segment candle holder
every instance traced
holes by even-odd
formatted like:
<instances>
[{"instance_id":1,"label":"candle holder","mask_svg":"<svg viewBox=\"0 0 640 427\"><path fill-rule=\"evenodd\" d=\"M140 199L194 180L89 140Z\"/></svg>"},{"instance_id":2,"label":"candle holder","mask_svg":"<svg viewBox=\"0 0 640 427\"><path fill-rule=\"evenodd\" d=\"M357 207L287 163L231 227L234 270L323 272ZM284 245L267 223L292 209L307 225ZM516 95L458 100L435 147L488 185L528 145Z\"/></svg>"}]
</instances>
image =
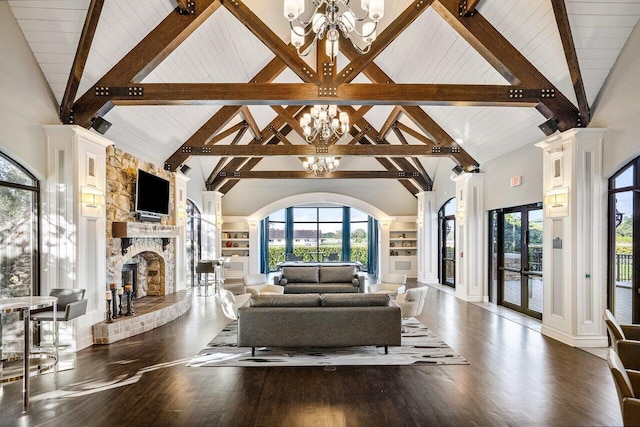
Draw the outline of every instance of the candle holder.
<instances>
[{"instance_id":1,"label":"candle holder","mask_svg":"<svg viewBox=\"0 0 640 427\"><path fill-rule=\"evenodd\" d=\"M123 315L122 306L122 302L123 294L120 294L118 295L119 299L119 307L118 316L122 316Z\"/></svg>"},{"instance_id":2,"label":"candle holder","mask_svg":"<svg viewBox=\"0 0 640 427\"><path fill-rule=\"evenodd\" d=\"M115 287L113 287L112 289L111 287L112 299L113 308L112 310L113 314L112 315L115 320L118 316L117 303L116 292L117 292Z\"/></svg>"},{"instance_id":3,"label":"candle holder","mask_svg":"<svg viewBox=\"0 0 640 427\"><path fill-rule=\"evenodd\" d=\"M133 293L131 290L127 290L126 292L127 298L127 311L125 314L125 316L133 316L133 300L132 302Z\"/></svg>"},{"instance_id":4,"label":"candle holder","mask_svg":"<svg viewBox=\"0 0 640 427\"><path fill-rule=\"evenodd\" d=\"M107 300L106 303L107 308L106 317L106 323L113 323L111 308L111 301Z\"/></svg>"}]
</instances>

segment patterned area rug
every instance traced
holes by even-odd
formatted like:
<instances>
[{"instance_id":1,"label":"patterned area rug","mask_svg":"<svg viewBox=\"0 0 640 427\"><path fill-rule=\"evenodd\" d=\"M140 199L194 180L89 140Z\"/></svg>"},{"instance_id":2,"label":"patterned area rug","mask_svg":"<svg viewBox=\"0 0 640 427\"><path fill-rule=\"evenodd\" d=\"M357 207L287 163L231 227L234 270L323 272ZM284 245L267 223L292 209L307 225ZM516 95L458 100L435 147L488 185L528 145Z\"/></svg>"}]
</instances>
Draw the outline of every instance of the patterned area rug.
<instances>
[{"instance_id":1,"label":"patterned area rug","mask_svg":"<svg viewBox=\"0 0 640 427\"><path fill-rule=\"evenodd\" d=\"M469 364L466 360L456 353L433 333L415 319L404 321L405 331L402 335L402 345L398 347L389 347L389 353L385 355L382 347L369 346L338 348L287 348L257 347L255 357L251 357L251 348L237 348L237 322L232 322L197 355L188 362L187 366L196 367L206 367L229 366L238 367L261 366L336 366L359 365L422 365Z\"/></svg>"}]
</instances>

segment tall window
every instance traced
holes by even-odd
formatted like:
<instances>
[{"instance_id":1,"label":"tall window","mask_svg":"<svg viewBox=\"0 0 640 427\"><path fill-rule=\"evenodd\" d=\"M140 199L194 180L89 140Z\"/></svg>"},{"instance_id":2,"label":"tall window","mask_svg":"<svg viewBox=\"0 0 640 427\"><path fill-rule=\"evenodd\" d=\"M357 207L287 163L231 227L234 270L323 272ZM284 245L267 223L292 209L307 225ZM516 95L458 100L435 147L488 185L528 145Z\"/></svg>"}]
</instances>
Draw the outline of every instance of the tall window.
<instances>
[{"instance_id":1,"label":"tall window","mask_svg":"<svg viewBox=\"0 0 640 427\"><path fill-rule=\"evenodd\" d=\"M187 200L187 205L186 209L187 213L186 234L187 267L187 282L192 286L196 286L197 284L196 264L200 258L201 250L201 214L198 208L191 200Z\"/></svg>"},{"instance_id":2,"label":"tall window","mask_svg":"<svg viewBox=\"0 0 640 427\"><path fill-rule=\"evenodd\" d=\"M439 268L439 277L440 283L448 286L455 287L455 267L456 225L455 214L457 205L455 197L445 203L439 211L438 215L439 221L439 241L440 239L439 250L440 259Z\"/></svg>"},{"instance_id":3,"label":"tall window","mask_svg":"<svg viewBox=\"0 0 640 427\"><path fill-rule=\"evenodd\" d=\"M363 265L363 271L367 271L369 246L368 231L369 216L365 213L353 208L336 206L295 206L275 212L268 217L268 263L270 271L275 271L277 264L288 259L297 259L307 261L360 261Z\"/></svg>"},{"instance_id":4,"label":"tall window","mask_svg":"<svg viewBox=\"0 0 640 427\"><path fill-rule=\"evenodd\" d=\"M39 295L39 265L38 261L39 237L38 227L39 221L39 182L28 171L8 157L0 153L0 297Z\"/></svg>"},{"instance_id":5,"label":"tall window","mask_svg":"<svg viewBox=\"0 0 640 427\"><path fill-rule=\"evenodd\" d=\"M640 239L636 238L640 229L640 216L634 214L640 207L640 157L634 160L619 171L609 179L609 305L619 323L640 323L640 273L639 269L640 263L635 255L640 253Z\"/></svg>"}]
</instances>

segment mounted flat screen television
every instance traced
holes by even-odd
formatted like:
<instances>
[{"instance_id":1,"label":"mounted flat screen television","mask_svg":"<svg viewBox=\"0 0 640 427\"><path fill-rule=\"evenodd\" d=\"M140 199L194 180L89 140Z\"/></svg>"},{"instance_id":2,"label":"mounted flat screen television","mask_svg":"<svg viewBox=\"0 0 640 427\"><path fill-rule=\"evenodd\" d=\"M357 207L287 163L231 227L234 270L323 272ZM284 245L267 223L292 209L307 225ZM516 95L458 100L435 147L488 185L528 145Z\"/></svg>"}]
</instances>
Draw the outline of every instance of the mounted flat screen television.
<instances>
[{"instance_id":1,"label":"mounted flat screen television","mask_svg":"<svg viewBox=\"0 0 640 427\"><path fill-rule=\"evenodd\" d=\"M169 215L170 197L170 185L169 181L149 173L142 170L138 170L136 185L135 211L139 214L149 214L158 216L165 216Z\"/></svg>"}]
</instances>

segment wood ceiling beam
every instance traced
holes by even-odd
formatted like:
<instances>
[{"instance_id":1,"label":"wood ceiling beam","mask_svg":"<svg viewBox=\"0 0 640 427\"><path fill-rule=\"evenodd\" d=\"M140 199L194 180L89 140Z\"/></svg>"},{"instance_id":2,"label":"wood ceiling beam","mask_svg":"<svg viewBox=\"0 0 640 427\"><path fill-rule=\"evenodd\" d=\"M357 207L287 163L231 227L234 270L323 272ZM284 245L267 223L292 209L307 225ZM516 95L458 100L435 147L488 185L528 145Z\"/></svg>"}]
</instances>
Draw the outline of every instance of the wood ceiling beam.
<instances>
[{"instance_id":1,"label":"wood ceiling beam","mask_svg":"<svg viewBox=\"0 0 640 427\"><path fill-rule=\"evenodd\" d=\"M240 110L240 114L247 123L252 133L256 139L260 140L262 139L262 135L260 130L248 106L243 106Z\"/></svg>"},{"instance_id":2,"label":"wood ceiling beam","mask_svg":"<svg viewBox=\"0 0 640 427\"><path fill-rule=\"evenodd\" d=\"M563 46L565 55L578 104L580 122L578 126L586 127L590 122L590 110L584 86L573 38L570 24L564 0L551 0L556 21Z\"/></svg>"},{"instance_id":3,"label":"wood ceiling beam","mask_svg":"<svg viewBox=\"0 0 640 427\"><path fill-rule=\"evenodd\" d=\"M275 145L281 143L281 137L280 133L287 134L291 129L286 123L283 117L277 116L260 132L265 136L269 134L275 135L271 139L264 138L260 140L255 139L249 142L248 146L267 145ZM226 168L229 170L245 170L244 168L248 166L250 171L262 158L251 158L251 159L236 157L229 162ZM226 180L217 176L207 181L207 188L210 190L217 190ZM287 108L287 112L294 114L299 111L299 107L295 106L291 106ZM228 192L235 184L228 186ZM220 189L219 191L225 192Z\"/></svg>"},{"instance_id":4,"label":"wood ceiling beam","mask_svg":"<svg viewBox=\"0 0 640 427\"><path fill-rule=\"evenodd\" d=\"M480 0L458 0L460 1L459 8L459 12L462 16L467 17L473 16L475 13L478 6L480 2Z\"/></svg>"},{"instance_id":5,"label":"wood ceiling beam","mask_svg":"<svg viewBox=\"0 0 640 427\"><path fill-rule=\"evenodd\" d=\"M208 182L214 178L223 168L229 157L222 157L218 162L216 166L208 178L206 182ZM246 125L239 130L234 138L231 143L231 145L237 145L240 141L248 129L248 125L244 124Z\"/></svg>"},{"instance_id":6,"label":"wood ceiling beam","mask_svg":"<svg viewBox=\"0 0 640 427\"><path fill-rule=\"evenodd\" d=\"M195 2L192 0L176 0L178 13L185 15L195 14Z\"/></svg>"},{"instance_id":7,"label":"wood ceiling beam","mask_svg":"<svg viewBox=\"0 0 640 427\"><path fill-rule=\"evenodd\" d=\"M436 146L441 144L437 144L432 140L421 133L400 122L396 122L394 126L394 130L399 130L407 133L420 142L432 146ZM445 146L452 145L450 144Z\"/></svg>"},{"instance_id":8,"label":"wood ceiling beam","mask_svg":"<svg viewBox=\"0 0 640 427\"><path fill-rule=\"evenodd\" d=\"M183 163L188 159L190 155L188 151L189 147L201 147L207 145L213 136L217 132L229 122L240 110L241 106L224 106L217 112L186 141L182 145L177 151L165 161L165 169L174 171ZM250 80L253 82L269 82L276 78L287 67L279 59L274 58L259 72Z\"/></svg>"},{"instance_id":9,"label":"wood ceiling beam","mask_svg":"<svg viewBox=\"0 0 640 427\"><path fill-rule=\"evenodd\" d=\"M553 118L558 121L559 127L562 131L578 126L578 109L541 73L498 31L478 12L474 13L472 18L466 18L460 15L459 0L435 0L432 4L433 8L511 84L538 88L546 90L549 96L541 99L539 105L535 107L547 118Z\"/></svg>"},{"instance_id":10,"label":"wood ceiling beam","mask_svg":"<svg viewBox=\"0 0 640 427\"><path fill-rule=\"evenodd\" d=\"M74 123L73 106L79 85L86 63L101 13L104 4L104 0L91 0L89 6L80 38L63 97L60 106L60 118L62 123L69 124Z\"/></svg>"},{"instance_id":11,"label":"wood ceiling beam","mask_svg":"<svg viewBox=\"0 0 640 427\"><path fill-rule=\"evenodd\" d=\"M302 79L316 84L320 84L321 80L317 73L301 58L299 57L295 48L291 45L287 44L243 3L239 0L219 0L227 9L232 14L261 41L282 61L297 75Z\"/></svg>"},{"instance_id":12,"label":"wood ceiling beam","mask_svg":"<svg viewBox=\"0 0 640 427\"><path fill-rule=\"evenodd\" d=\"M326 96L320 93L317 86L312 83L149 83L123 87L108 87L107 93L94 95L95 99L103 99L102 104L108 100L117 105L297 105L323 104L350 105L426 105L449 106L504 106L533 107L540 103L544 93L542 89L499 85L433 84L345 84L338 87L337 96ZM138 95L132 94L131 87L137 90Z\"/></svg>"},{"instance_id":13,"label":"wood ceiling beam","mask_svg":"<svg viewBox=\"0 0 640 427\"><path fill-rule=\"evenodd\" d=\"M351 59L351 62L339 72L334 82L336 85L349 82L351 81L359 74L386 48L428 8L433 0L414 0L403 12L380 33L366 54L360 54L356 57ZM343 39L340 44L351 43Z\"/></svg>"},{"instance_id":14,"label":"wood ceiling beam","mask_svg":"<svg viewBox=\"0 0 640 427\"><path fill-rule=\"evenodd\" d=\"M171 13L128 53L91 88L76 101L73 108L75 123L88 128L93 118L98 114L105 114L114 106L106 99L95 97L96 88L117 85L126 85L132 82L140 82L154 69L222 5L219 0L190 0L195 2L195 14L185 15Z\"/></svg>"},{"instance_id":15,"label":"wood ceiling beam","mask_svg":"<svg viewBox=\"0 0 640 427\"><path fill-rule=\"evenodd\" d=\"M297 171L248 171L244 172L231 170L229 171L223 170L218 175L222 177L227 177L231 176L234 180L245 179L398 179L405 180L413 179L416 172L404 171L342 171L338 170L326 175L318 176L312 173L308 173L303 170Z\"/></svg>"},{"instance_id":16,"label":"wood ceiling beam","mask_svg":"<svg viewBox=\"0 0 640 427\"><path fill-rule=\"evenodd\" d=\"M411 161L413 162L416 169L424 176L428 178L432 185L433 181L424 167L420 161L417 157L410 157ZM403 145L409 145L409 144L404 135L397 126L393 126L393 130L397 137Z\"/></svg>"},{"instance_id":17,"label":"wood ceiling beam","mask_svg":"<svg viewBox=\"0 0 640 427\"><path fill-rule=\"evenodd\" d=\"M376 138L377 142L378 141L384 140L390 131L393 125L398 119L402 111L400 107L396 105L392 111L381 128L380 132Z\"/></svg>"},{"instance_id":18,"label":"wood ceiling beam","mask_svg":"<svg viewBox=\"0 0 640 427\"><path fill-rule=\"evenodd\" d=\"M479 165L472 156L467 153L463 148L459 146L451 136L443 129L420 107L415 106L403 108L403 113L408 117L423 131L431 135L442 143L440 147L446 147L450 149L457 149L457 154L452 156L453 160L466 171L470 172L476 170ZM407 127L401 129L426 143L426 140L410 128ZM400 127L400 123L397 125Z\"/></svg>"},{"instance_id":19,"label":"wood ceiling beam","mask_svg":"<svg viewBox=\"0 0 640 427\"><path fill-rule=\"evenodd\" d=\"M439 126L426 112L420 108L422 112L420 116L422 125L429 128L428 134L434 138L437 144L447 147L452 147L453 140L444 129ZM394 82L378 65L372 63L362 71L372 82L380 84L393 84ZM452 157L456 163L469 170L474 169L479 164L464 149L460 149L460 152L453 153ZM341 44L341 50L348 58L352 58L358 55L357 51L351 46L347 44Z\"/></svg>"},{"instance_id":20,"label":"wood ceiling beam","mask_svg":"<svg viewBox=\"0 0 640 427\"><path fill-rule=\"evenodd\" d=\"M204 156L233 156L248 157L289 156L307 157L312 156L376 156L395 157L451 155L458 148L436 147L431 147L424 145L407 145L381 144L369 146L337 144L325 146L318 146L307 144L283 145L243 145L233 146L221 144L203 147L194 147L190 154ZM373 137L374 142L377 131L373 130Z\"/></svg>"}]
</instances>

